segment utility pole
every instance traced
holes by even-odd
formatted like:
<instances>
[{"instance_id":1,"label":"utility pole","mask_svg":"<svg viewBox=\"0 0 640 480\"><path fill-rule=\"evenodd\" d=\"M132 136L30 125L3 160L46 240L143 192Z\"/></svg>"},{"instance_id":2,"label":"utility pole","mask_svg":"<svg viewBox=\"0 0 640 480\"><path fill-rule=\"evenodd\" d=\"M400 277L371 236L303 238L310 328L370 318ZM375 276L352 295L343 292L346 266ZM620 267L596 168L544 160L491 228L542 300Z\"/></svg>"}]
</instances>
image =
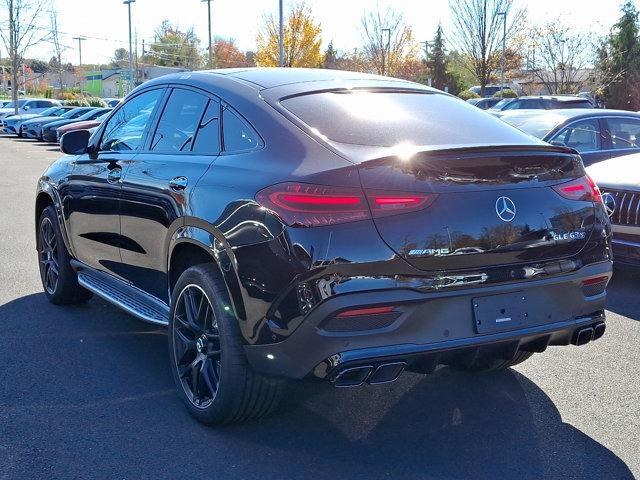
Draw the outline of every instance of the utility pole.
<instances>
[{"instance_id":1,"label":"utility pole","mask_svg":"<svg viewBox=\"0 0 640 480\"><path fill-rule=\"evenodd\" d=\"M137 0L125 0L122 2L128 6L128 16L129 38L129 68L130 92L134 88L135 84L134 80L133 65L133 59L132 36L131 8L131 4Z\"/></svg>"},{"instance_id":2,"label":"utility pole","mask_svg":"<svg viewBox=\"0 0 640 480\"><path fill-rule=\"evenodd\" d=\"M79 68L81 77L80 81L80 85L81 93L83 92L84 88L84 74L82 70L82 41L86 40L86 38L81 36L77 37L73 37L73 40L77 40L78 42L79 56Z\"/></svg>"},{"instance_id":3,"label":"utility pole","mask_svg":"<svg viewBox=\"0 0 640 480\"><path fill-rule=\"evenodd\" d=\"M382 75L386 75L387 73L387 62L389 61L390 53L390 47L391 29L389 28L384 28L380 30L382 31L380 32L386 32L388 37L386 46L384 50L382 66Z\"/></svg>"},{"instance_id":4,"label":"utility pole","mask_svg":"<svg viewBox=\"0 0 640 480\"><path fill-rule=\"evenodd\" d=\"M503 17L503 34L502 49L501 72L501 82L500 87L501 97L504 98L504 81L506 61L506 27L507 11L499 12L495 15Z\"/></svg>"},{"instance_id":5,"label":"utility pole","mask_svg":"<svg viewBox=\"0 0 640 480\"><path fill-rule=\"evenodd\" d=\"M202 2L207 3L208 13L208 37L209 59L209 68L213 70L213 61L212 38L212 32L211 9L211 2L214 0L201 0Z\"/></svg>"},{"instance_id":6,"label":"utility pole","mask_svg":"<svg viewBox=\"0 0 640 480\"><path fill-rule=\"evenodd\" d=\"M284 28L283 21L284 23L283 14L283 0L279 0L279 66L282 67L284 66Z\"/></svg>"}]
</instances>

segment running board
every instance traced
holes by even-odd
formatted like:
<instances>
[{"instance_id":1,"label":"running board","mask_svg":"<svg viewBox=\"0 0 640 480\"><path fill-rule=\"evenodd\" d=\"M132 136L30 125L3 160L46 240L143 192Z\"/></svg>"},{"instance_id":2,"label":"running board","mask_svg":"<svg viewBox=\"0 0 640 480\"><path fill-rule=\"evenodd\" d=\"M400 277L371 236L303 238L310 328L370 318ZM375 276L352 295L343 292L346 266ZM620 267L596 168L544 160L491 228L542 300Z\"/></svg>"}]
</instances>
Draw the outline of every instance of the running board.
<instances>
[{"instance_id":1,"label":"running board","mask_svg":"<svg viewBox=\"0 0 640 480\"><path fill-rule=\"evenodd\" d=\"M149 323L166 326L168 325L169 307L161 301L141 290L101 272L90 270L85 266L76 264L78 283L83 287L109 302L138 318Z\"/></svg>"}]
</instances>

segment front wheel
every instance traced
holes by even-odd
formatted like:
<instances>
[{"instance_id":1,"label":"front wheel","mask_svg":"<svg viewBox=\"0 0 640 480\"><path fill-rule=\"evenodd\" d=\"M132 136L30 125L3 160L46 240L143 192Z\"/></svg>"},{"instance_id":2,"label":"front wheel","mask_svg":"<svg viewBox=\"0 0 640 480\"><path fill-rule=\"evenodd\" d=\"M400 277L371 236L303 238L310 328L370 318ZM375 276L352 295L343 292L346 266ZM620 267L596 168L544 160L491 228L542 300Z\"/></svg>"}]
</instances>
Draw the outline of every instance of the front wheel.
<instances>
[{"instance_id":1,"label":"front wheel","mask_svg":"<svg viewBox=\"0 0 640 480\"><path fill-rule=\"evenodd\" d=\"M80 286L77 280L77 275L71 266L71 258L66 248L59 225L56 210L52 205L43 210L38 223L37 247L40 273L44 292L50 302L58 305L83 303L92 297L92 293Z\"/></svg>"},{"instance_id":2,"label":"front wheel","mask_svg":"<svg viewBox=\"0 0 640 480\"><path fill-rule=\"evenodd\" d=\"M261 417L269 413L276 407L281 395L281 382L262 377L249 365L244 354L242 340L237 321L232 312L222 278L214 264L202 264L187 269L179 278L173 291L169 328L169 347L172 372L180 396L191 414L201 422L212 425L221 425L236 423Z\"/></svg>"}]
</instances>

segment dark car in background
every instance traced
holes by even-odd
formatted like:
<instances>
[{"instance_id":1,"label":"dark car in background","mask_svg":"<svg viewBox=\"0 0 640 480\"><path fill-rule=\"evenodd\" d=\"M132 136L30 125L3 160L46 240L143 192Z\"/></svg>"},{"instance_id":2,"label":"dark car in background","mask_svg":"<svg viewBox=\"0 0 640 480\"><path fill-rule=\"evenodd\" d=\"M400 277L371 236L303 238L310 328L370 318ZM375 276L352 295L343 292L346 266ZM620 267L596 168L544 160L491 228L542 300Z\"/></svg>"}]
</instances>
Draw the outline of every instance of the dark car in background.
<instances>
[{"instance_id":1,"label":"dark car in background","mask_svg":"<svg viewBox=\"0 0 640 480\"><path fill-rule=\"evenodd\" d=\"M567 146L579 152L585 166L604 160L633 153L640 152L640 113L618 110L594 109L570 109L568 110L511 112L500 117L502 120L531 135L553 144Z\"/></svg>"},{"instance_id":2,"label":"dark car in background","mask_svg":"<svg viewBox=\"0 0 640 480\"><path fill-rule=\"evenodd\" d=\"M64 134L60 148L66 153L39 179L35 207L37 245L42 284L47 298L55 304L79 303L96 294L141 319L166 327L171 370L181 399L194 417L208 424L226 424L263 416L276 406L284 380L314 379L342 387L393 382L405 369L428 374L444 363L473 372L505 368L522 362L551 345L583 345L604 335L605 290L611 275L610 226L597 189L573 149L546 144L453 97L418 83L345 71L270 68L213 71L163 76L138 86L91 136L85 129Z\"/></svg>"},{"instance_id":3,"label":"dark car in background","mask_svg":"<svg viewBox=\"0 0 640 480\"><path fill-rule=\"evenodd\" d=\"M640 149L638 153L619 157L604 161L589 167L587 170L601 190L604 205L611 222L613 234L612 243L615 263L631 265L636 267L640 266Z\"/></svg>"},{"instance_id":4,"label":"dark car in background","mask_svg":"<svg viewBox=\"0 0 640 480\"><path fill-rule=\"evenodd\" d=\"M491 113L499 115L505 111L516 110L528 110L533 109L540 110L563 109L592 109L594 106L589 99L576 96L523 96L515 98L504 99L489 109Z\"/></svg>"},{"instance_id":5,"label":"dark car in background","mask_svg":"<svg viewBox=\"0 0 640 480\"><path fill-rule=\"evenodd\" d=\"M37 117L26 121L21 124L21 132L26 138L30 138L42 140L42 127L49 123L63 119L74 119L83 115L95 107L85 107L65 106L61 107L66 111L64 113L58 116Z\"/></svg>"},{"instance_id":6,"label":"dark car in background","mask_svg":"<svg viewBox=\"0 0 640 480\"><path fill-rule=\"evenodd\" d=\"M42 140L46 142L53 143L58 142L58 137L57 128L77 122L93 120L110 111L112 109L97 107L89 107L83 114L74 118L63 118L59 120L48 123L42 126Z\"/></svg>"},{"instance_id":7,"label":"dark car in background","mask_svg":"<svg viewBox=\"0 0 640 480\"><path fill-rule=\"evenodd\" d=\"M491 97L489 98L475 98L467 100L467 102L483 110L486 110L492 107L498 103L503 99L500 98Z\"/></svg>"},{"instance_id":8,"label":"dark car in background","mask_svg":"<svg viewBox=\"0 0 640 480\"><path fill-rule=\"evenodd\" d=\"M512 90L512 86L508 85L505 85L501 88L500 85L486 85L483 98L487 98L492 97L496 94L503 90ZM477 85L478 86L471 86L468 90L482 97L482 91L481 86Z\"/></svg>"}]
</instances>

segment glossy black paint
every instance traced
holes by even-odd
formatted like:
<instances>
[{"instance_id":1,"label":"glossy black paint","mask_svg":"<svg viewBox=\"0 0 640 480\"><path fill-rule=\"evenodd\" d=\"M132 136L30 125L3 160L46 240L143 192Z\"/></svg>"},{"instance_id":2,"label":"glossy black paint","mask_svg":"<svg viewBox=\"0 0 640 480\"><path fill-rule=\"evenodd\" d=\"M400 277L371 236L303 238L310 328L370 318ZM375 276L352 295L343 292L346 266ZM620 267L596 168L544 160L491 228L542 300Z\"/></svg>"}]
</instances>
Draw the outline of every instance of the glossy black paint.
<instances>
[{"instance_id":1,"label":"glossy black paint","mask_svg":"<svg viewBox=\"0 0 640 480\"><path fill-rule=\"evenodd\" d=\"M542 266L570 258L572 273L597 262L610 269L609 223L601 206L585 202L567 202L548 187L585 174L579 161L568 149L547 146L510 127L503 130L503 145L456 145L433 152L420 152L412 163L393 158L388 149L338 145L330 143L278 107L279 98L308 91L338 88L399 88L443 95L425 87L402 81L345 72L267 69L191 73L167 76L146 83L131 94L131 98L152 88L192 88L232 106L263 140L257 148L245 151L220 151L204 155L192 153L156 153L151 150L151 139L168 92L151 114L138 151L99 151L106 120L92 137L85 154L60 158L39 181L37 207L51 201L58 209L69 250L75 259L135 286L168 304L174 278L170 269L175 253L184 248L198 248L217 264L225 280L231 303L247 345L267 345L286 340L306 321L297 294L300 284L323 285L316 293L316 309L329 299L371 291L383 303L388 291L429 292L436 295L449 273L486 275L485 284L498 287L524 281L523 268L528 265ZM437 202L422 212L313 228L292 228L255 201L257 191L285 181L348 187L359 190L363 187L438 193ZM513 228L518 232L508 245L492 239L486 250L503 248L504 252L464 252L465 248L477 247L482 230L499 226L494 207L496 197L511 194L523 210ZM458 235L456 247L466 254L408 256L404 251L413 242L421 248L438 248L446 226ZM582 240L562 243L545 239L551 232L564 233L580 228L589 234ZM490 177L480 179L470 166L484 163ZM485 115L490 128L498 121L469 105L469 115ZM469 288L463 284L448 288L448 296ZM184 188L172 188L172 179L186 178ZM461 173L477 176L469 181L455 180ZM515 171L521 178L512 176L519 161L529 169ZM598 311L602 299L592 305ZM542 239L544 244L529 248Z\"/></svg>"}]
</instances>

